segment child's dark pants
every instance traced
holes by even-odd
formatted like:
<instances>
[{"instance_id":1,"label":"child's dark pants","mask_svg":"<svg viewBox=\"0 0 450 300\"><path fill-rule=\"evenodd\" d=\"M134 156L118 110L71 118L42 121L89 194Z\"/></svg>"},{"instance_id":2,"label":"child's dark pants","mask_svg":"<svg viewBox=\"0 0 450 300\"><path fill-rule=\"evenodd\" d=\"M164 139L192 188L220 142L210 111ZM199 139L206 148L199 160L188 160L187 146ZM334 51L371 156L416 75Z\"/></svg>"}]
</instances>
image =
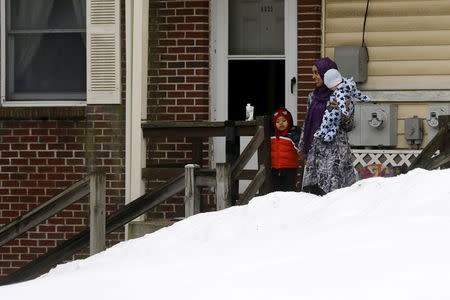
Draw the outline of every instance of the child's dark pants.
<instances>
[{"instance_id":1,"label":"child's dark pants","mask_svg":"<svg viewBox=\"0 0 450 300\"><path fill-rule=\"evenodd\" d=\"M272 168L271 172L272 174L273 191L295 191L297 170L296 168L280 169L278 169Z\"/></svg>"}]
</instances>

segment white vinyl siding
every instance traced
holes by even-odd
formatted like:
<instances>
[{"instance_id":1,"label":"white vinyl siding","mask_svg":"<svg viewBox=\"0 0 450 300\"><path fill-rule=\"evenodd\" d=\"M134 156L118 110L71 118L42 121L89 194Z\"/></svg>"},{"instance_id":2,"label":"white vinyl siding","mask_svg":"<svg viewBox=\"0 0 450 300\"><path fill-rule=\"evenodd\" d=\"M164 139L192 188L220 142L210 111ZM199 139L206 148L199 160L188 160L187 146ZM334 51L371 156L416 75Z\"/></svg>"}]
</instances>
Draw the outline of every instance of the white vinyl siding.
<instances>
[{"instance_id":1,"label":"white vinyl siding","mask_svg":"<svg viewBox=\"0 0 450 300\"><path fill-rule=\"evenodd\" d=\"M87 0L87 93L87 104L121 104L121 80L120 57L120 0Z\"/></svg>"},{"instance_id":2,"label":"white vinyl siding","mask_svg":"<svg viewBox=\"0 0 450 300\"><path fill-rule=\"evenodd\" d=\"M446 0L371 0L366 23L365 42L368 48L369 58L367 83L359 85L364 90L450 90L450 1ZM325 55L334 58L334 47L344 45L361 45L364 16L367 0L325 0L325 31L324 35Z\"/></svg>"}]
</instances>

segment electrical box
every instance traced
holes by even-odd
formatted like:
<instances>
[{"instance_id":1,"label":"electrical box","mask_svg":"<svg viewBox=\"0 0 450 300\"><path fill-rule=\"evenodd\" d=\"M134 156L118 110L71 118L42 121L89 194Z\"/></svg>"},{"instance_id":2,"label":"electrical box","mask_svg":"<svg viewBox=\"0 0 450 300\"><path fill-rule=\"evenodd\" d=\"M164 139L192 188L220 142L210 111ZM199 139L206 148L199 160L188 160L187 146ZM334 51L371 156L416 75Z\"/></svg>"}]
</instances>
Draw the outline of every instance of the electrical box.
<instances>
[{"instance_id":1,"label":"electrical box","mask_svg":"<svg viewBox=\"0 0 450 300\"><path fill-rule=\"evenodd\" d=\"M393 104L355 103L354 125L355 125L354 129L349 134L349 143L354 146L397 146L397 105Z\"/></svg>"},{"instance_id":2,"label":"electrical box","mask_svg":"<svg viewBox=\"0 0 450 300\"><path fill-rule=\"evenodd\" d=\"M340 72L342 76L350 78L351 76L357 82L361 83L367 81L367 73L368 55L367 48L362 46L339 46L334 48L334 55L335 61L338 66Z\"/></svg>"},{"instance_id":3,"label":"electrical box","mask_svg":"<svg viewBox=\"0 0 450 300\"><path fill-rule=\"evenodd\" d=\"M405 138L408 144L413 145L419 145L422 143L423 133L423 119L416 117L418 116L413 116L415 117L405 119Z\"/></svg>"},{"instance_id":4,"label":"electrical box","mask_svg":"<svg viewBox=\"0 0 450 300\"><path fill-rule=\"evenodd\" d=\"M349 143L352 145L356 146L360 146L361 144L361 105L356 104L354 107L354 117L353 115L354 120L353 125L354 123L354 127L352 131L348 132Z\"/></svg>"},{"instance_id":5,"label":"electrical box","mask_svg":"<svg viewBox=\"0 0 450 300\"><path fill-rule=\"evenodd\" d=\"M428 129L428 142L432 140L437 133L438 131L438 117L441 115L449 115L450 113L450 104L446 104L445 103L441 104L429 104L429 110L427 120L426 118Z\"/></svg>"}]
</instances>

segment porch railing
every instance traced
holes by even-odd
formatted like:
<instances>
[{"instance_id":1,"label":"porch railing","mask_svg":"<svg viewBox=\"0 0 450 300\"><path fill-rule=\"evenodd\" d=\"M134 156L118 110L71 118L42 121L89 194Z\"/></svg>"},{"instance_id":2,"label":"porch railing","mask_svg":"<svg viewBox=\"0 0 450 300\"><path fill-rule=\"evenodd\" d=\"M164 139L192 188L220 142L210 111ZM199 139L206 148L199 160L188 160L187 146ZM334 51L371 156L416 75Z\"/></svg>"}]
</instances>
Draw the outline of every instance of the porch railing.
<instances>
[{"instance_id":1,"label":"porch railing","mask_svg":"<svg viewBox=\"0 0 450 300\"><path fill-rule=\"evenodd\" d=\"M439 123L439 129L436 135L421 152L415 161L414 160L408 169L408 171L417 168L421 168L429 170L440 168L446 168L450 167L450 115L443 115L438 117Z\"/></svg>"},{"instance_id":2,"label":"porch railing","mask_svg":"<svg viewBox=\"0 0 450 300\"><path fill-rule=\"evenodd\" d=\"M260 194L265 194L271 191L271 183L268 176L270 168L270 116L262 116L253 121L195 122L144 122L142 126L144 131L144 137L178 137L191 138L192 160L186 163L177 163L149 165L143 171L144 178L169 177L186 172L186 181L185 193L186 199L192 199L186 202L186 215L197 213L199 209L198 190L201 186L215 187L216 191L216 201L217 209L222 209L237 204L247 203L259 190ZM225 137L225 148L226 156L225 163L217 163L214 169L202 168L204 160L202 156L202 139L211 137ZM244 170L245 166L256 152L258 153L258 170ZM239 180L252 180L243 195L239 195L238 188ZM251 140L241 154L239 153L241 136L252 136ZM188 165L185 171L184 165Z\"/></svg>"}]
</instances>

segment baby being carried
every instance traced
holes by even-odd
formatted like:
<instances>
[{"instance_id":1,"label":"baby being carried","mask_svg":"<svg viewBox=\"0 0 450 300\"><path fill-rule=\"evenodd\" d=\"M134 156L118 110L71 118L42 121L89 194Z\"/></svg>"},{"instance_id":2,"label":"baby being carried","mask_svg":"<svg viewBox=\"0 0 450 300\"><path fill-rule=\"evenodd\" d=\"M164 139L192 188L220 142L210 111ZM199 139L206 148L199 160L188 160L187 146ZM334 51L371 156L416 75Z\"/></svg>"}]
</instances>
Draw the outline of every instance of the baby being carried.
<instances>
[{"instance_id":1,"label":"baby being carried","mask_svg":"<svg viewBox=\"0 0 450 300\"><path fill-rule=\"evenodd\" d=\"M340 127L342 118L341 114L350 117L353 112L354 108L353 98L356 98L363 102L368 102L372 99L363 94L357 89L355 81L351 78L343 78L337 69L329 69L324 75L324 83L329 89L334 91L329 100L320 127L313 136L321 139L326 142L329 142L333 141ZM334 108L330 107L330 103L334 100L336 100L339 108Z\"/></svg>"}]
</instances>

